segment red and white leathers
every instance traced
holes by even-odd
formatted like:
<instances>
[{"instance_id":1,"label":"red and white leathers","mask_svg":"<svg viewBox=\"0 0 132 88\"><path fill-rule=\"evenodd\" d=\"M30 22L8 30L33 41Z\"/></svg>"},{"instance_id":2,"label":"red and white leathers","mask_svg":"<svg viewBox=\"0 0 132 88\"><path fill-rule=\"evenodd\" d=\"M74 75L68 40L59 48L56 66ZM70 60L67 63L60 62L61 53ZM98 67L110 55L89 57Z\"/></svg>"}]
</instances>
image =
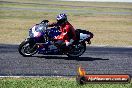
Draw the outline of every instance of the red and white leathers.
<instances>
[{"instance_id":1,"label":"red and white leathers","mask_svg":"<svg viewBox=\"0 0 132 88\"><path fill-rule=\"evenodd\" d=\"M65 42L66 46L68 46L73 43L76 39L76 37L75 30L71 24L67 21L68 22L63 23L65 24L60 25L60 30L61 34L60 35L55 37L56 40L61 40L61 41ZM56 24L54 23L50 25L52 25L52 26Z\"/></svg>"}]
</instances>

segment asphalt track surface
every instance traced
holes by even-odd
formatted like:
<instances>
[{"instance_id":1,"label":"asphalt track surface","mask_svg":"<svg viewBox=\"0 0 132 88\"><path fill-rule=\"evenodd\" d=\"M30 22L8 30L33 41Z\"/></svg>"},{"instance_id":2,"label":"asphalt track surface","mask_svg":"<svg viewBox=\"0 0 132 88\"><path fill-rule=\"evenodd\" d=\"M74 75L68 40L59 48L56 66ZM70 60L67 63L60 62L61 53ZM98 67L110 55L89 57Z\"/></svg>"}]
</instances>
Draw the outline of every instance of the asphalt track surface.
<instances>
[{"instance_id":1,"label":"asphalt track surface","mask_svg":"<svg viewBox=\"0 0 132 88\"><path fill-rule=\"evenodd\" d=\"M79 58L74 59L72 58L68 58L68 57L64 55L56 56L49 56L39 55L37 54L31 57L24 57L19 54L17 49L18 47L18 45L0 44L0 76L73 76L77 75L77 69L80 65L86 70L88 74L130 74L132 77L132 47L126 48L118 47L102 47L88 46L86 52Z\"/></svg>"}]
</instances>

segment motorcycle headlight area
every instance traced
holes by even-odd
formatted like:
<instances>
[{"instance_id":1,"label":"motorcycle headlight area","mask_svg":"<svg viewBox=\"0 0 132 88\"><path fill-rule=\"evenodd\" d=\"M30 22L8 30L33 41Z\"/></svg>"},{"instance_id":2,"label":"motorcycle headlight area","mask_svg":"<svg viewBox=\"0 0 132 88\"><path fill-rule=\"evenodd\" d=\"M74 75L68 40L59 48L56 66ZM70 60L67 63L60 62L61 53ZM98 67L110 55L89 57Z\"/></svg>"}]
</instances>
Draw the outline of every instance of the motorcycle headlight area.
<instances>
[{"instance_id":1,"label":"motorcycle headlight area","mask_svg":"<svg viewBox=\"0 0 132 88\"><path fill-rule=\"evenodd\" d=\"M45 29L46 28L42 25L36 25L32 27L29 31L29 36L32 37L37 37L41 36L41 34Z\"/></svg>"},{"instance_id":2,"label":"motorcycle headlight area","mask_svg":"<svg viewBox=\"0 0 132 88\"><path fill-rule=\"evenodd\" d=\"M36 37L40 35L40 32L38 32L30 30L29 32L29 36L32 37Z\"/></svg>"},{"instance_id":3,"label":"motorcycle headlight area","mask_svg":"<svg viewBox=\"0 0 132 88\"><path fill-rule=\"evenodd\" d=\"M36 32L43 32L47 29L46 25L42 24L40 24L36 26L35 29Z\"/></svg>"}]
</instances>

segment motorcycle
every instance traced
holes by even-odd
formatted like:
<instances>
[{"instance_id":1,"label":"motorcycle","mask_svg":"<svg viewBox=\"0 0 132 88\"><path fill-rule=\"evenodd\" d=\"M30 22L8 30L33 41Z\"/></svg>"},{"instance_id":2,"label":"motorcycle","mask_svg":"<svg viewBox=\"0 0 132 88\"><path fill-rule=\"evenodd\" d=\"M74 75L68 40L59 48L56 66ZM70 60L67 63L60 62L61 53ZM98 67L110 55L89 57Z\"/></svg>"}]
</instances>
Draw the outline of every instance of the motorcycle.
<instances>
[{"instance_id":1,"label":"motorcycle","mask_svg":"<svg viewBox=\"0 0 132 88\"><path fill-rule=\"evenodd\" d=\"M65 51L65 48L58 48L58 47L55 43L54 38L60 34L59 27L56 27L48 28L48 22L50 21L46 20L44 20L38 24L34 25L33 27L29 29L29 37L27 38L19 45L18 50L21 55L25 57L31 56L37 53L39 54L48 55L67 55L69 57L78 57L82 55L86 50L86 41L89 44L91 44L91 38L93 38L93 33L90 32L85 30L77 29L76 30L77 40L71 45L67 47L69 47L68 51Z\"/></svg>"}]
</instances>

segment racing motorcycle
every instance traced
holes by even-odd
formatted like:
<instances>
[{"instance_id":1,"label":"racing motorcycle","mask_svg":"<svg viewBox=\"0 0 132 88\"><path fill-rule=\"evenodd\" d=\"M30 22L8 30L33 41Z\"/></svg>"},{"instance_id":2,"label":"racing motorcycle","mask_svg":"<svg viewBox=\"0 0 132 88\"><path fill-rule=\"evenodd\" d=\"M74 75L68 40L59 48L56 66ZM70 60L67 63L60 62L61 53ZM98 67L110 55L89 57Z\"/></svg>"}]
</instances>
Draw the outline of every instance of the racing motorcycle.
<instances>
[{"instance_id":1,"label":"racing motorcycle","mask_svg":"<svg viewBox=\"0 0 132 88\"><path fill-rule=\"evenodd\" d=\"M34 25L33 27L29 29L29 37L27 38L19 45L18 50L21 55L25 57L30 56L31 56L37 53L37 54L50 55L67 55L69 57L78 57L82 55L86 50L86 41L88 44L92 44L91 43L90 39L93 38L93 33L90 32L85 30L77 29L76 30L77 39L72 45L68 46L70 48L67 50L65 50L65 47L61 48L56 45L54 40L55 36L58 36L61 32L59 31L59 27L56 27L48 28L48 22L50 21L46 20L44 20L38 24Z\"/></svg>"}]
</instances>

